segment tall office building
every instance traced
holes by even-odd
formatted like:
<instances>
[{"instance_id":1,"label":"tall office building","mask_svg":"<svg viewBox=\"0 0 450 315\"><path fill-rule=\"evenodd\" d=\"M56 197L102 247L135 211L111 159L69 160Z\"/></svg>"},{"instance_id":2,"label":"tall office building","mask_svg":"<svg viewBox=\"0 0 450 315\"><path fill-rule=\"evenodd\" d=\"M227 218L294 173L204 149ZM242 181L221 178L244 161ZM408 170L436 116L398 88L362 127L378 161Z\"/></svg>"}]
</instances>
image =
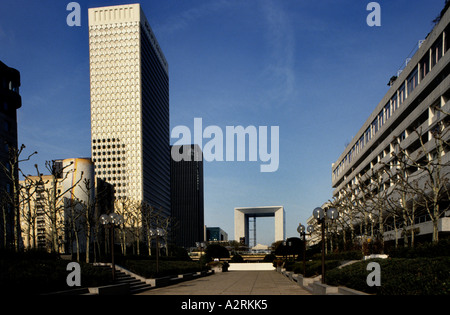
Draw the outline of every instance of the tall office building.
<instances>
[{"instance_id":1,"label":"tall office building","mask_svg":"<svg viewBox=\"0 0 450 315\"><path fill-rule=\"evenodd\" d=\"M17 109L21 108L22 102L19 92L20 82L20 72L15 69L9 67L0 61L0 154L0 202L2 207L6 207L6 211L0 212L0 248L5 244L4 238L6 234L6 243L9 244L13 241L13 224L14 220L13 216L12 203L13 182L11 180L11 174L6 173L13 171L10 164L10 149L18 149L17 114ZM18 178L17 172L14 178Z\"/></svg>"},{"instance_id":2,"label":"tall office building","mask_svg":"<svg viewBox=\"0 0 450 315\"><path fill-rule=\"evenodd\" d=\"M188 161L182 160L177 162L172 159L171 166L171 194L172 216L175 221L173 233L174 237L173 239L176 245L187 248L195 246L196 242L204 242L204 198L203 175L203 161L201 149L198 145L185 145L183 146L173 146L173 150L177 150L180 154L191 157Z\"/></svg>"},{"instance_id":3,"label":"tall office building","mask_svg":"<svg viewBox=\"0 0 450 315\"><path fill-rule=\"evenodd\" d=\"M96 177L114 186L116 198L125 197L134 200L145 201L158 209L163 209L167 215L170 214L170 144L168 64L152 30L139 4L132 4L89 9L90 73L91 97L91 122L92 156L96 170Z\"/></svg>"}]
</instances>

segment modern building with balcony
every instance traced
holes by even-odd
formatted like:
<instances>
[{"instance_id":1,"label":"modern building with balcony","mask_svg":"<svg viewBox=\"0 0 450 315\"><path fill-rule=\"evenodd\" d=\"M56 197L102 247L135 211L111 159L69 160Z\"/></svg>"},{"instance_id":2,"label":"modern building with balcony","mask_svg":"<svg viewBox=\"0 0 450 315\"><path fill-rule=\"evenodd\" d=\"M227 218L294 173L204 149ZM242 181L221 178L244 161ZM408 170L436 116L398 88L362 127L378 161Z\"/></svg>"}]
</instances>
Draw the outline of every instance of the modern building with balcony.
<instances>
[{"instance_id":1,"label":"modern building with balcony","mask_svg":"<svg viewBox=\"0 0 450 315\"><path fill-rule=\"evenodd\" d=\"M345 199L354 205L360 199L369 194L381 196L397 188L400 177L413 189L413 183L423 190L427 188L426 177L420 165L434 164L436 173L439 167L442 177L448 179L448 170L450 163L448 140L450 140L450 75L450 9L442 12L440 21L424 40L419 41L418 48L412 58L408 58L405 67L389 80L389 90L373 111L341 155L332 166L332 177L333 197L343 205ZM405 204L399 204L404 208L410 208L414 202L417 207L415 215L409 225L413 227L416 236L429 236L432 224L430 216L415 195L411 195ZM398 229L398 222L384 218L385 226L382 231L385 240L395 240L403 237L410 227L404 226ZM443 198L441 206L442 213L438 223L440 234L450 232L450 215L448 198ZM371 220L360 215L356 220L355 225L362 224L363 220ZM406 157L408 166L401 169L402 157ZM363 186L372 188L364 192ZM387 216L387 208L383 216Z\"/></svg>"},{"instance_id":2,"label":"modern building with balcony","mask_svg":"<svg viewBox=\"0 0 450 315\"><path fill-rule=\"evenodd\" d=\"M0 212L0 248L5 244L11 244L13 240L14 222L13 211L12 207L13 189L14 182L11 180L14 178L18 180L18 172L16 168L11 167L11 152L13 156L16 149L18 151L17 111L22 105L22 100L19 91L21 83L19 71L9 67L0 61L0 158L0 200L1 206L5 211Z\"/></svg>"}]
</instances>

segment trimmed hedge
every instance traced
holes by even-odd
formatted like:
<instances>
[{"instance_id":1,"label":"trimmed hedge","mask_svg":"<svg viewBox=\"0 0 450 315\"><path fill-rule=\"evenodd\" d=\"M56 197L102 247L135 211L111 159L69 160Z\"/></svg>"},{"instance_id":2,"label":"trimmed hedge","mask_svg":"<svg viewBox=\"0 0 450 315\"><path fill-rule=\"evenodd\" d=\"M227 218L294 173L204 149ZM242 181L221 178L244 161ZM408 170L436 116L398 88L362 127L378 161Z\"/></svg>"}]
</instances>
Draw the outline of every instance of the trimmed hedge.
<instances>
[{"instance_id":1,"label":"trimmed hedge","mask_svg":"<svg viewBox=\"0 0 450 315\"><path fill-rule=\"evenodd\" d=\"M23 259L28 257L25 255L17 257L0 258L0 292L7 294L27 294L32 295L71 290L72 288L67 286L66 280L70 272L66 270L67 266L70 261L60 260L53 257L49 258L41 257L38 259ZM111 272L88 264L80 263L81 271L81 287L91 287L107 285L112 282Z\"/></svg>"},{"instance_id":2,"label":"trimmed hedge","mask_svg":"<svg viewBox=\"0 0 450 315\"><path fill-rule=\"evenodd\" d=\"M394 258L413 258L426 257L430 258L437 257L443 257L445 256L450 257L450 239L445 239L440 241L436 244L430 243L418 244L415 248L407 247L400 247L396 249L394 248L388 251L389 257Z\"/></svg>"},{"instance_id":3,"label":"trimmed hedge","mask_svg":"<svg viewBox=\"0 0 450 315\"><path fill-rule=\"evenodd\" d=\"M380 295L450 295L450 257L436 257L438 258L397 259L375 260L359 262L343 268L327 271L326 281L328 285L337 286L343 286L368 293ZM372 261L379 263L381 268L381 286L372 288L367 285L367 277L371 271L366 271L367 265Z\"/></svg>"},{"instance_id":4,"label":"trimmed hedge","mask_svg":"<svg viewBox=\"0 0 450 315\"><path fill-rule=\"evenodd\" d=\"M355 260L359 260L363 259L363 254L360 250L356 250L354 251L336 252L325 255L325 260L337 260L346 261ZM321 260L321 254L319 253L311 256L312 261L313 260Z\"/></svg>"},{"instance_id":5,"label":"trimmed hedge","mask_svg":"<svg viewBox=\"0 0 450 315\"><path fill-rule=\"evenodd\" d=\"M207 268L206 266L202 266L199 262L179 261L159 261L159 271L157 274L156 267L156 261L152 260L127 260L123 262L123 267L129 270L134 273L146 278L156 278L181 274L206 270Z\"/></svg>"}]
</instances>

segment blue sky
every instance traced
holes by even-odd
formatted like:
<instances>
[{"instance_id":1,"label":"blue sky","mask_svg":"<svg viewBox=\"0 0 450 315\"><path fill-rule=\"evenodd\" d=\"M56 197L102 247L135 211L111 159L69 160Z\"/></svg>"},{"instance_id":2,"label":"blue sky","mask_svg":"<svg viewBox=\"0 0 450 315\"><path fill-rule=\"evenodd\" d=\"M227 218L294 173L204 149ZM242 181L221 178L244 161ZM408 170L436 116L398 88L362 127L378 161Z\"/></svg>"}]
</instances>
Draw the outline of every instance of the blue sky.
<instances>
[{"instance_id":1,"label":"blue sky","mask_svg":"<svg viewBox=\"0 0 450 315\"><path fill-rule=\"evenodd\" d=\"M2 0L0 4L0 60L21 72L23 106L19 111L19 141L27 146L26 153L39 152L31 161L22 165L24 173L34 173L33 165L38 164L42 170L46 160L77 157L90 157L90 107L87 8L92 7L140 2L169 63L171 127L185 125L193 128L194 118L202 118L204 127L215 124L225 130L225 126L280 126L280 166L276 173L260 173L260 162L205 162L205 225L220 226L234 239L234 207L243 207L283 205L286 212L286 237L297 236L296 228L300 222L305 224L313 209L332 198L331 177L331 164L335 162L387 91L389 78L395 75L419 40L424 39L433 27L432 22L444 6L444 0L403 0L377 1L381 6L381 27L370 27L366 24L368 0L319 0L315 1L271 0L194 0L136 1L80 0L82 22L81 27L69 27L66 23L68 0ZM274 242L273 219L261 219L257 221L257 243L268 244Z\"/></svg>"}]
</instances>

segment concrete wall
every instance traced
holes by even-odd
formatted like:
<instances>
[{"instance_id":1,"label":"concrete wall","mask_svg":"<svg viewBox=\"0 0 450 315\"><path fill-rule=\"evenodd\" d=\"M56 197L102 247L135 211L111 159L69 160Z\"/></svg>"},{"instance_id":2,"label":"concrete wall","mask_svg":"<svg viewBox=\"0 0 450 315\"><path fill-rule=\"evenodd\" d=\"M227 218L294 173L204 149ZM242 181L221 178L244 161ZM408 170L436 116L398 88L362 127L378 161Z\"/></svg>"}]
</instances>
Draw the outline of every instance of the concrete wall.
<instances>
[{"instance_id":1,"label":"concrete wall","mask_svg":"<svg viewBox=\"0 0 450 315\"><path fill-rule=\"evenodd\" d=\"M229 271L272 271L276 269L274 268L272 263L230 263Z\"/></svg>"}]
</instances>

